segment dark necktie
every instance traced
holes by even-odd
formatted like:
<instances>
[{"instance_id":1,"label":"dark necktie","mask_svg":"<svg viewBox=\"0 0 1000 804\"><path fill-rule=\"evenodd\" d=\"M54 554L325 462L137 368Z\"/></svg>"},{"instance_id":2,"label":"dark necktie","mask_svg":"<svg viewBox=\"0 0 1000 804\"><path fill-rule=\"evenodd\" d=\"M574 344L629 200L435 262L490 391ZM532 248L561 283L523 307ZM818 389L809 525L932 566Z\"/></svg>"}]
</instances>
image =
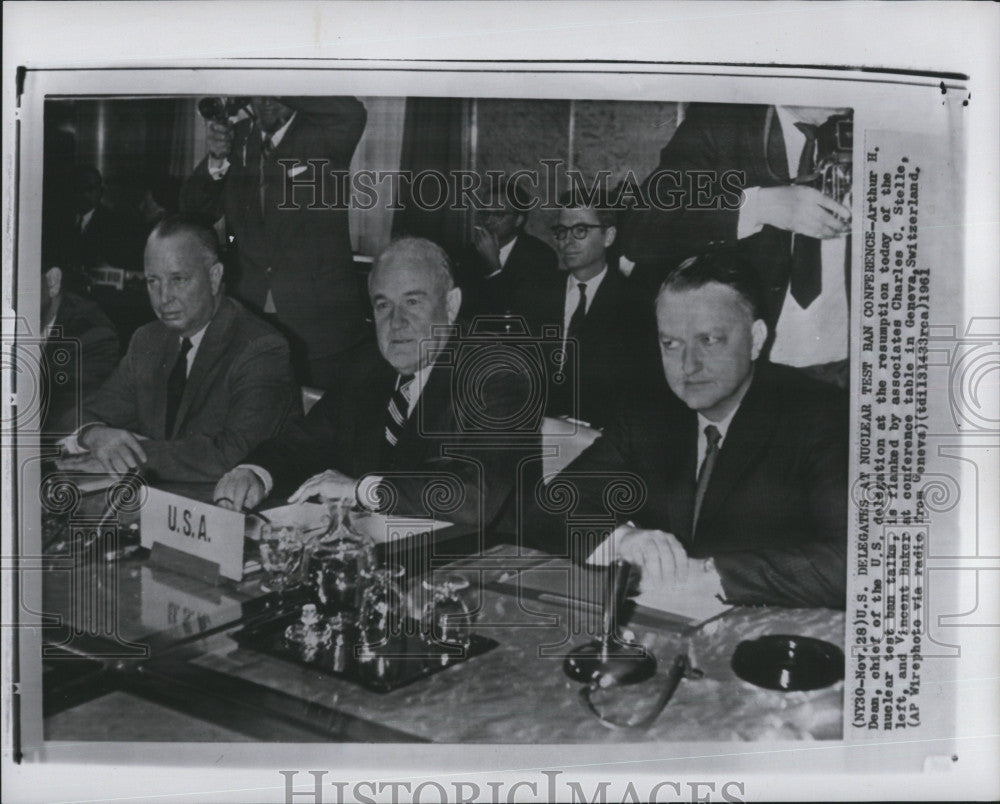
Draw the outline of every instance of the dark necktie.
<instances>
[{"instance_id":1,"label":"dark necktie","mask_svg":"<svg viewBox=\"0 0 1000 804\"><path fill-rule=\"evenodd\" d=\"M720 450L719 445L721 435L718 429L713 425L707 425L704 431L707 442L707 448L698 474L692 529L692 540L696 530L702 503Z\"/></svg>"},{"instance_id":2,"label":"dark necktie","mask_svg":"<svg viewBox=\"0 0 1000 804\"><path fill-rule=\"evenodd\" d=\"M803 235L793 234L792 263L790 275L790 293L801 308L805 309L819 296L821 289L821 240ZM815 169L814 155L817 126L803 123L795 123L795 127L805 135L806 140L800 157L796 184L808 184Z\"/></svg>"},{"instance_id":3,"label":"dark necktie","mask_svg":"<svg viewBox=\"0 0 1000 804\"><path fill-rule=\"evenodd\" d=\"M389 448L395 447L405 425L408 413L409 405L404 389L413 381L415 375L400 375L396 389L390 398L387 408L385 431L385 440Z\"/></svg>"},{"instance_id":4,"label":"dark necktie","mask_svg":"<svg viewBox=\"0 0 1000 804\"><path fill-rule=\"evenodd\" d=\"M579 290L579 299L578 304L570 319L567 330L567 339L579 339L586 314L586 284L581 282L577 286Z\"/></svg>"},{"instance_id":5,"label":"dark necktie","mask_svg":"<svg viewBox=\"0 0 1000 804\"><path fill-rule=\"evenodd\" d=\"M167 384L167 399L165 429L165 437L169 439L171 437L186 383L187 375L187 356L193 344L187 337L181 339L180 351L168 377Z\"/></svg>"},{"instance_id":6,"label":"dark necktie","mask_svg":"<svg viewBox=\"0 0 1000 804\"><path fill-rule=\"evenodd\" d=\"M262 214L264 214L265 208L265 196L267 183L266 176L266 166L270 161L274 153L276 147L273 142L271 134L265 134L262 140L259 182L260 205Z\"/></svg>"}]
</instances>

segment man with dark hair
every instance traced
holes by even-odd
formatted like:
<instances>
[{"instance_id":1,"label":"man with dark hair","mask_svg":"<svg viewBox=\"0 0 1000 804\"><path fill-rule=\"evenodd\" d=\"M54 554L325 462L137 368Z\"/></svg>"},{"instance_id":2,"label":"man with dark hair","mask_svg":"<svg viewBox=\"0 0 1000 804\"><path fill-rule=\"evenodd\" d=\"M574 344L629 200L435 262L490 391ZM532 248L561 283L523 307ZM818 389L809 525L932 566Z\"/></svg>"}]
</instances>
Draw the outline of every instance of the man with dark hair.
<instances>
[{"instance_id":1,"label":"man with dark hair","mask_svg":"<svg viewBox=\"0 0 1000 804\"><path fill-rule=\"evenodd\" d=\"M795 369L759 360L768 334L757 291L747 279L753 273L729 250L689 259L663 283L655 304L663 369L673 397L632 396L632 403L566 471L577 479L581 500L600 505L600 484L617 473L637 475L646 484L643 505L612 536L617 555L640 567L644 585L680 583L694 573L732 604L843 607L846 582L848 413L845 395L832 386L814 381ZM554 552L565 553L566 544L549 543Z\"/></svg>"},{"instance_id":2,"label":"man with dark hair","mask_svg":"<svg viewBox=\"0 0 1000 804\"><path fill-rule=\"evenodd\" d=\"M559 272L550 276L525 302L525 315L534 333L541 336L547 328L559 330L565 348L560 350L566 359L552 361L546 412L551 416L568 415L600 428L608 422L620 396L656 375L655 334L651 306L616 267L608 265L607 252L616 238L616 213L602 193L586 199L576 192L561 196L558 223L552 228L559 259Z\"/></svg>"},{"instance_id":3,"label":"man with dark hair","mask_svg":"<svg viewBox=\"0 0 1000 804\"><path fill-rule=\"evenodd\" d=\"M496 186L490 188L483 200L483 207L476 210L472 242L460 261L458 282L463 292L462 317L469 320L482 315L498 316L523 315L522 307L557 270L557 256L550 246L524 231L531 200L526 192L508 177L504 177Z\"/></svg>"},{"instance_id":4,"label":"man with dark hair","mask_svg":"<svg viewBox=\"0 0 1000 804\"><path fill-rule=\"evenodd\" d=\"M301 423L296 422L252 452L243 463L221 479L214 492L217 504L237 510L253 507L272 492L301 502L315 495L328 499L348 496L374 509L384 506L391 512L444 518L485 529L513 519L514 489L526 442L538 454L538 446L520 423L533 399L528 376L502 357L491 363L496 344L463 344L454 327L461 303L461 290L454 286L451 264L445 251L429 240L409 237L392 242L378 258L369 277L369 291L375 318L377 349L365 343L354 355L351 372L342 385L325 393ZM453 510L433 511L434 489L442 483L450 487ZM465 369L475 365L474 375Z\"/></svg>"},{"instance_id":5,"label":"man with dark hair","mask_svg":"<svg viewBox=\"0 0 1000 804\"><path fill-rule=\"evenodd\" d=\"M330 388L346 365L346 353L369 335L359 278L354 268L345 193L347 170L366 123L366 109L353 97L255 97L251 99L252 116L236 123L212 121L207 124L208 154L184 184L181 194L181 211L215 221L224 217L236 249L238 273L227 281L235 295L255 309L271 315L291 339L297 375L301 384Z\"/></svg>"},{"instance_id":6,"label":"man with dark hair","mask_svg":"<svg viewBox=\"0 0 1000 804\"><path fill-rule=\"evenodd\" d=\"M292 379L287 342L274 330L222 293L222 271L213 229L175 216L162 221L150 235L145 252L145 275L150 302L158 320L137 329L117 370L84 406L82 428L65 442L68 452L83 453L64 462L66 466L85 471L122 472L141 467L153 480L214 482L260 442L276 432L299 407L298 391Z\"/></svg>"},{"instance_id":7,"label":"man with dark hair","mask_svg":"<svg viewBox=\"0 0 1000 804\"><path fill-rule=\"evenodd\" d=\"M45 340L42 350L46 370L44 374L42 433L49 436L64 435L76 427L81 403L91 395L111 374L119 360L119 340L112 323L96 303L64 287L64 272L59 266L52 266L42 272L41 331Z\"/></svg>"}]
</instances>

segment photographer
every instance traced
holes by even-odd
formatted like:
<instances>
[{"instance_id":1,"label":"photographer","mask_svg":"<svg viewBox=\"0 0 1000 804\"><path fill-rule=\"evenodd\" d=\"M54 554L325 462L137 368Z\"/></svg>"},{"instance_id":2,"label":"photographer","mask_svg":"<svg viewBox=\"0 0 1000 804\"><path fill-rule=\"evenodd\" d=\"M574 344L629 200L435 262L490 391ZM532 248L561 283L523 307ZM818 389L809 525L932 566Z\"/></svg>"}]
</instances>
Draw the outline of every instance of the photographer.
<instances>
[{"instance_id":1,"label":"photographer","mask_svg":"<svg viewBox=\"0 0 1000 804\"><path fill-rule=\"evenodd\" d=\"M325 388L333 385L343 369L345 353L366 338L368 332L361 289L354 270L347 211L342 190L352 156L365 127L366 109L357 99L346 97L253 97L249 102L250 116L229 118L218 108L207 124L208 154L185 183L181 192L181 212L217 222L224 214L227 230L235 245L238 276L227 278L227 284L242 300L268 315L290 337L298 382Z\"/></svg>"}]
</instances>

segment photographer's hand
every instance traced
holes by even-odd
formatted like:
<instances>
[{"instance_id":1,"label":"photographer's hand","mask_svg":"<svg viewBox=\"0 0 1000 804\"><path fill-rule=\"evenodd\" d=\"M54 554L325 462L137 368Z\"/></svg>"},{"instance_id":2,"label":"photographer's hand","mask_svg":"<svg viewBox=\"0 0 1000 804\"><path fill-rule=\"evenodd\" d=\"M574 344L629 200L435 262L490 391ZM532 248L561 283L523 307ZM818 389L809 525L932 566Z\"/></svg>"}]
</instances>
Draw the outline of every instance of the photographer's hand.
<instances>
[{"instance_id":1,"label":"photographer's hand","mask_svg":"<svg viewBox=\"0 0 1000 804\"><path fill-rule=\"evenodd\" d=\"M228 159L234 139L234 126L229 122L220 122L212 120L206 123L206 136L208 152L213 159L220 161Z\"/></svg>"}]
</instances>

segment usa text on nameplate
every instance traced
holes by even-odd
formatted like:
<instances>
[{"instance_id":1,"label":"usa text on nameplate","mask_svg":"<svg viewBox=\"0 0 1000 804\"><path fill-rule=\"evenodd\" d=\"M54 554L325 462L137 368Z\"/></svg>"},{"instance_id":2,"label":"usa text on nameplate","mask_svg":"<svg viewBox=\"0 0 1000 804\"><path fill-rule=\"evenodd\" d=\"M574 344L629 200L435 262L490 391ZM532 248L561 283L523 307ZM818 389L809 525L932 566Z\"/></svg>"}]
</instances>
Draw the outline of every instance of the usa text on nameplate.
<instances>
[{"instance_id":1,"label":"usa text on nameplate","mask_svg":"<svg viewBox=\"0 0 1000 804\"><path fill-rule=\"evenodd\" d=\"M142 508L140 524L142 546L152 549L153 544L158 542L162 545L217 565L221 576L237 581L242 579L243 569L244 515L150 487L146 504Z\"/></svg>"}]
</instances>

